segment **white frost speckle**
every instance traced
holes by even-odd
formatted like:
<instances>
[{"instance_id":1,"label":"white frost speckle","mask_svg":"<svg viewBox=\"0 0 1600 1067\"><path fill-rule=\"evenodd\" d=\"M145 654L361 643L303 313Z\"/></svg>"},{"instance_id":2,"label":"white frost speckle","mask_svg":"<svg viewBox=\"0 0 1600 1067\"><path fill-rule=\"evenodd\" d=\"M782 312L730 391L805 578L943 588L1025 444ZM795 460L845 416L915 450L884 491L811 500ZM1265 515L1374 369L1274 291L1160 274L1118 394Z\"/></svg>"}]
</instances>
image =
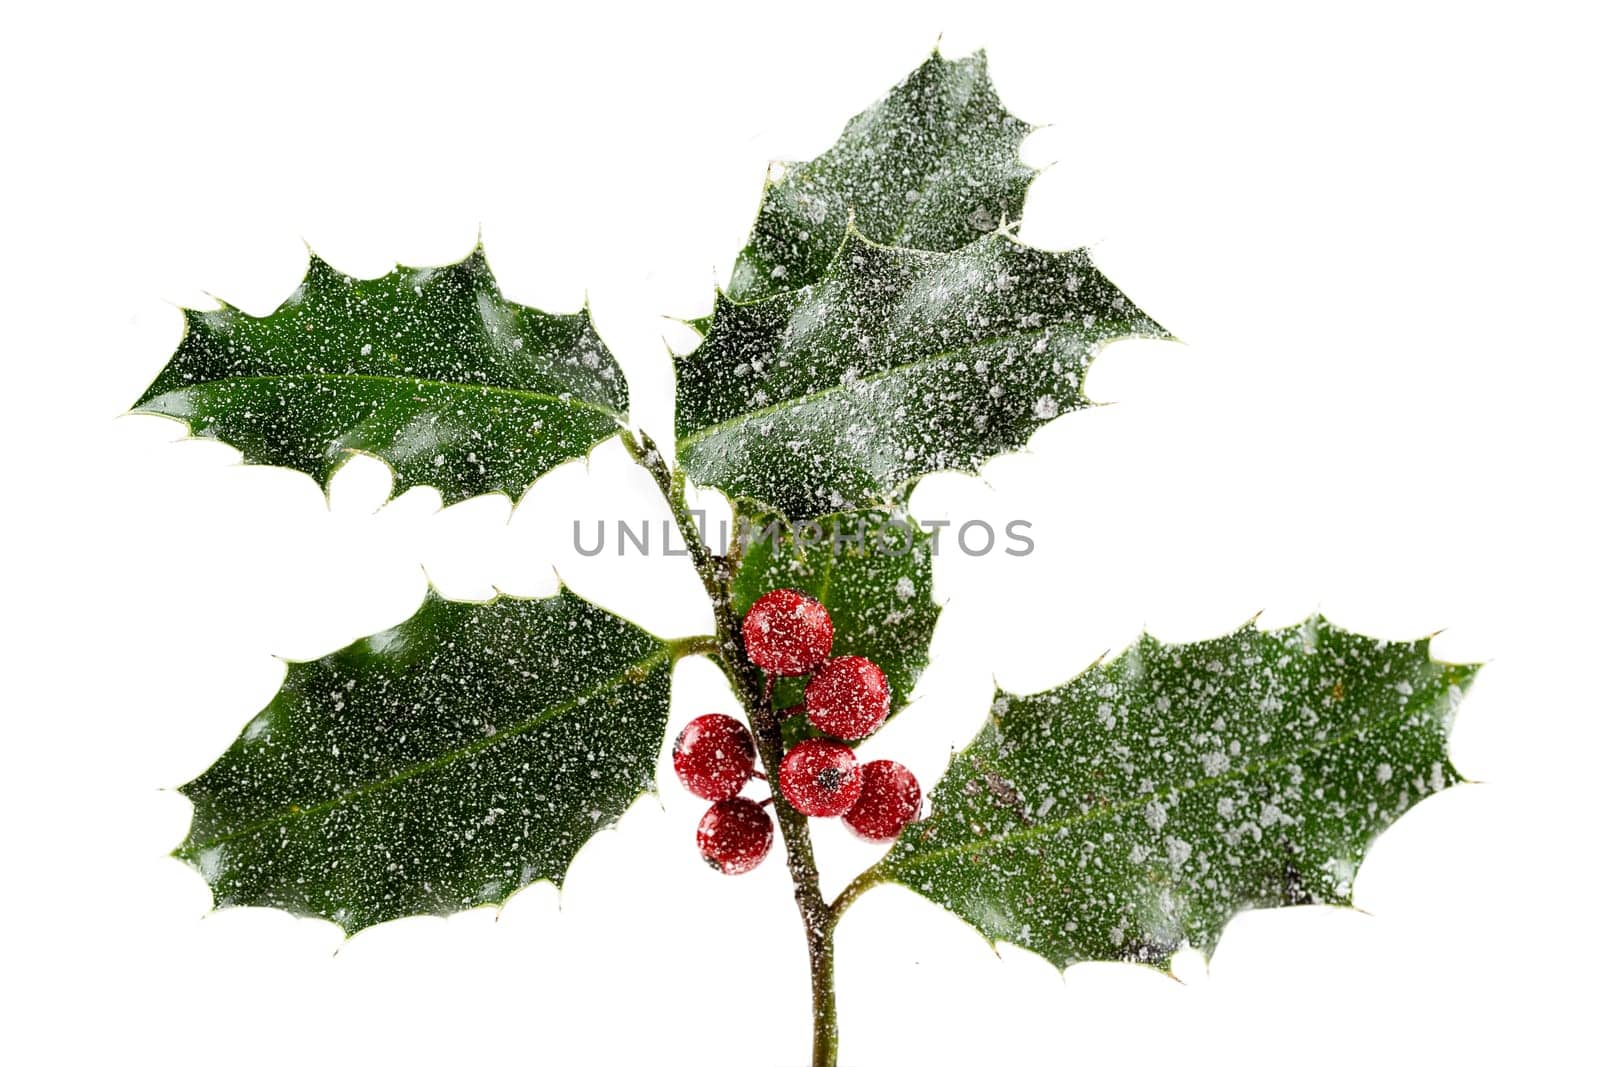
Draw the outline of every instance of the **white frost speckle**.
<instances>
[{"instance_id":1,"label":"white frost speckle","mask_svg":"<svg viewBox=\"0 0 1600 1067\"><path fill-rule=\"evenodd\" d=\"M1262 827L1269 827L1276 824L1292 825L1295 820L1284 812L1275 804L1268 802L1262 806L1259 822Z\"/></svg>"},{"instance_id":2,"label":"white frost speckle","mask_svg":"<svg viewBox=\"0 0 1600 1067\"><path fill-rule=\"evenodd\" d=\"M223 846L218 845L202 850L196 857L196 864L201 873L206 880L214 883L220 874L223 857Z\"/></svg>"}]
</instances>

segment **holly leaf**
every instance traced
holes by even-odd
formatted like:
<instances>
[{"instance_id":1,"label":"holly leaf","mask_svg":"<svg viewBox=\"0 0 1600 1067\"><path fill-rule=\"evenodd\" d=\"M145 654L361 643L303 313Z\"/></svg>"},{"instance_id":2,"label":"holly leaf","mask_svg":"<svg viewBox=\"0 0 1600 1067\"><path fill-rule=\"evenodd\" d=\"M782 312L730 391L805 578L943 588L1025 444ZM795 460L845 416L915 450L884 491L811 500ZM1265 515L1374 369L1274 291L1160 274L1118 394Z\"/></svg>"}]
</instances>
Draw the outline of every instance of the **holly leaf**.
<instances>
[{"instance_id":1,"label":"holly leaf","mask_svg":"<svg viewBox=\"0 0 1600 1067\"><path fill-rule=\"evenodd\" d=\"M1249 908L1350 902L1352 880L1372 840L1418 801L1462 780L1447 755L1447 737L1455 708L1477 667L1433 662L1426 641L1390 642L1359 636L1315 616L1301 625L1267 632L1250 627L1216 640L1169 646L1146 636L1118 658L1096 665L1062 687L1030 696L997 695L987 726L954 760L931 796L932 815L907 829L876 870L883 878L901 883L956 913L992 941L1003 939L1030 949L1061 967L1082 960L1130 960L1165 968L1180 945L1211 953L1231 915Z\"/></svg>"},{"instance_id":2,"label":"holly leaf","mask_svg":"<svg viewBox=\"0 0 1600 1067\"><path fill-rule=\"evenodd\" d=\"M539 476L564 461L583 457L626 421L627 389L623 373L590 324L588 312L557 316L504 300L479 249L457 264L434 268L400 268L371 281L349 277L313 255L303 282L278 310L258 319L226 304L214 311L185 310L186 332L174 356L133 409L178 418L198 437L216 438L240 450L246 463L286 466L310 474L322 488L351 454L367 453L385 461L394 471L394 494L416 485L434 485L448 504L482 493L502 492L516 500Z\"/></svg>"},{"instance_id":3,"label":"holly leaf","mask_svg":"<svg viewBox=\"0 0 1600 1067\"><path fill-rule=\"evenodd\" d=\"M858 655L872 660L883 670L891 688L891 717L902 709L927 663L932 633L941 608L932 599L933 537L905 513L877 511L833 515L790 528L775 514L765 514L751 520L742 559L732 588L734 609L742 617L758 597L775 588L795 588L807 592L828 608L834 627L833 656ZM774 686L774 706L782 710L803 704L804 680L779 679ZM786 732L797 738L806 725L802 714L785 719Z\"/></svg>"},{"instance_id":4,"label":"holly leaf","mask_svg":"<svg viewBox=\"0 0 1600 1067\"><path fill-rule=\"evenodd\" d=\"M1038 171L1019 160L1019 145L1034 128L1005 110L989 78L983 51L951 61L935 53L873 106L853 117L834 146L811 162L772 166L750 239L737 258L727 288L728 299L744 302L800 287L822 276L844 237L848 219L869 239L882 244L940 251L956 250L1008 220L1020 220L1026 190Z\"/></svg>"},{"instance_id":5,"label":"holly leaf","mask_svg":"<svg viewBox=\"0 0 1600 1067\"><path fill-rule=\"evenodd\" d=\"M1118 338L1169 336L1095 268L1086 251L1046 252L1022 245L1005 233L991 234L949 254L914 251L877 244L852 228L823 276L804 288L743 305L720 297L709 334L695 350L677 358L677 455L697 484L717 487L751 511L772 510L795 522L837 512L895 506L926 473L947 469L971 471L999 453L1018 449L1044 422L1088 404L1082 380L1098 348Z\"/></svg>"},{"instance_id":6,"label":"holly leaf","mask_svg":"<svg viewBox=\"0 0 1600 1067\"><path fill-rule=\"evenodd\" d=\"M505 901L515 890L541 879L559 884L578 849L653 785L653 772L664 738L672 662L671 646L564 589L555 597L460 604L431 594L413 618L320 659L290 664L282 689L215 764L181 790L195 804L191 831L174 854L196 867L211 885L216 907L267 906L334 921L348 933L401 916L445 913Z\"/></svg>"}]
</instances>

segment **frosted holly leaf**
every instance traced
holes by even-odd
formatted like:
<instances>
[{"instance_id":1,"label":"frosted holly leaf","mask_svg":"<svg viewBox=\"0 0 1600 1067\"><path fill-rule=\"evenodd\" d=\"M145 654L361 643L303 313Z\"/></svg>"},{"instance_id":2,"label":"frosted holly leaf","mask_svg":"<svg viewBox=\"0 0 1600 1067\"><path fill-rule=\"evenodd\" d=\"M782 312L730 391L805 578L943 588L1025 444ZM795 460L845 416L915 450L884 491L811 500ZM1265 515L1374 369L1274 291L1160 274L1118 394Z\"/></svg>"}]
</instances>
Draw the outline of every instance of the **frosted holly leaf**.
<instances>
[{"instance_id":1,"label":"frosted holly leaf","mask_svg":"<svg viewBox=\"0 0 1600 1067\"><path fill-rule=\"evenodd\" d=\"M742 302L797 288L822 276L843 238L849 218L868 238L883 244L941 251L952 251L995 229L1002 221L1020 219L1026 190L1038 171L1019 160L1018 147L1033 128L1004 109L990 80L982 51L956 61L934 54L878 102L852 119L834 146L814 161L773 167L749 241L736 260L727 288L728 299Z\"/></svg>"},{"instance_id":2,"label":"frosted holly leaf","mask_svg":"<svg viewBox=\"0 0 1600 1067\"><path fill-rule=\"evenodd\" d=\"M211 885L216 907L267 906L331 920L348 932L407 915L441 914L504 901L516 890L540 879L560 883L579 848L650 788L664 736L673 656L671 646L564 589L554 597L460 604L431 594L413 618L315 661L290 663L282 689L215 764L181 790L195 804L190 834L174 854L196 867Z\"/></svg>"},{"instance_id":3,"label":"frosted holly leaf","mask_svg":"<svg viewBox=\"0 0 1600 1067\"><path fill-rule=\"evenodd\" d=\"M1002 232L983 237L955 252L935 253L884 246L851 229L824 275L804 288L743 305L720 298L710 332L695 350L677 358L677 457L698 484L717 487L752 511L775 510L794 522L836 512L895 505L921 475L941 470L973 470L995 455L1019 448L1044 422L1087 405L1082 383L1090 361L1102 345L1127 336L1168 336L1094 267L1086 251L1047 252L1025 246Z\"/></svg>"},{"instance_id":4,"label":"frosted holly leaf","mask_svg":"<svg viewBox=\"0 0 1600 1067\"><path fill-rule=\"evenodd\" d=\"M772 513L748 520L751 534L733 585L734 610L741 618L761 595L777 587L803 590L827 606L834 626L833 656L857 655L870 659L883 670L891 688L891 716L899 713L928 662L930 642L940 608L932 599L932 536L905 513L878 511L831 515L790 528ZM774 688L774 705L782 710L803 703L804 679L779 679ZM806 720L798 715L785 720L786 731L796 739Z\"/></svg>"},{"instance_id":5,"label":"frosted holly leaf","mask_svg":"<svg viewBox=\"0 0 1600 1067\"><path fill-rule=\"evenodd\" d=\"M587 311L557 316L503 299L480 248L457 264L433 268L400 268L373 280L350 278L313 255L303 282L276 312L257 318L226 305L215 311L185 310L186 334L170 362L134 409L179 418L197 436L218 439L240 450L246 463L286 466L310 474L323 488L340 465L357 451L374 455L393 468L395 494L415 485L435 486L447 504L482 493L502 492L516 500L542 474L564 461L584 456L626 422L627 388L621 369L593 329Z\"/></svg>"},{"instance_id":6,"label":"frosted holly leaf","mask_svg":"<svg viewBox=\"0 0 1600 1067\"><path fill-rule=\"evenodd\" d=\"M1146 636L1118 658L1095 666L1060 688L1030 696L997 695L987 726L953 761L931 796L932 816L907 828L875 873L925 895L975 926L986 938L1026 946L1060 967L1082 960L1129 960L1166 968L1175 950L1186 944L1210 954L1230 917L1245 909L1305 904L1348 904L1357 869L1373 839L1418 801L1462 780L1447 756L1447 737L1456 706L1477 667L1432 661L1428 641L1388 642L1352 634L1316 616L1300 625L1267 632L1250 627L1216 640L1169 646Z\"/></svg>"}]
</instances>

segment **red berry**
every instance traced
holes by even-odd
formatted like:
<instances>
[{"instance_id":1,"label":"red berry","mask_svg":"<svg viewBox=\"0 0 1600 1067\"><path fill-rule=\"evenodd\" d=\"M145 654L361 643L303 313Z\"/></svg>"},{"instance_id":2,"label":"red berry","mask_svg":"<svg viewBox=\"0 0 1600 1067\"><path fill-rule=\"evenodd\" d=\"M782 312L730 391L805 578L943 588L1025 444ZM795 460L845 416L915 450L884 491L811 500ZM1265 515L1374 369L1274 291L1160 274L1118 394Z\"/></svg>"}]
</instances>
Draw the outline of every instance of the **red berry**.
<instances>
[{"instance_id":1,"label":"red berry","mask_svg":"<svg viewBox=\"0 0 1600 1067\"><path fill-rule=\"evenodd\" d=\"M827 662L812 677L805 690L805 708L811 723L823 731L840 738L852 740L868 737L883 724L890 710L890 690L883 672L871 661L861 656L845 656Z\"/></svg>"},{"instance_id":2,"label":"red berry","mask_svg":"<svg viewBox=\"0 0 1600 1067\"><path fill-rule=\"evenodd\" d=\"M901 764L888 760L875 760L861 767L862 786L858 801L843 817L844 824L858 836L869 841L880 842L894 839L905 825L916 818L920 810L921 792L915 776Z\"/></svg>"},{"instance_id":3,"label":"red berry","mask_svg":"<svg viewBox=\"0 0 1600 1067\"><path fill-rule=\"evenodd\" d=\"M783 795L795 809L808 816L828 817L843 814L855 804L861 792L860 771L853 751L843 744L823 739L811 739L799 743L784 757L779 770L779 783Z\"/></svg>"},{"instance_id":4,"label":"red berry","mask_svg":"<svg viewBox=\"0 0 1600 1067\"><path fill-rule=\"evenodd\" d=\"M759 803L744 797L735 797L718 801L710 807L699 822L697 833L697 845L702 856L711 867L730 876L745 873L759 865L769 851L773 837L772 821Z\"/></svg>"},{"instance_id":5,"label":"red berry","mask_svg":"<svg viewBox=\"0 0 1600 1067\"><path fill-rule=\"evenodd\" d=\"M757 600L746 615L742 627L746 650L752 662L769 673L782 676L797 676L806 674L827 658L833 642L833 626L826 608L813 598L795 589L778 589L766 593Z\"/></svg>"},{"instance_id":6,"label":"red berry","mask_svg":"<svg viewBox=\"0 0 1600 1067\"><path fill-rule=\"evenodd\" d=\"M724 800L737 794L752 776L756 753L751 735L743 724L727 715L707 714L692 720L678 735L672 749L673 766L681 782L694 795L710 800Z\"/></svg>"}]
</instances>

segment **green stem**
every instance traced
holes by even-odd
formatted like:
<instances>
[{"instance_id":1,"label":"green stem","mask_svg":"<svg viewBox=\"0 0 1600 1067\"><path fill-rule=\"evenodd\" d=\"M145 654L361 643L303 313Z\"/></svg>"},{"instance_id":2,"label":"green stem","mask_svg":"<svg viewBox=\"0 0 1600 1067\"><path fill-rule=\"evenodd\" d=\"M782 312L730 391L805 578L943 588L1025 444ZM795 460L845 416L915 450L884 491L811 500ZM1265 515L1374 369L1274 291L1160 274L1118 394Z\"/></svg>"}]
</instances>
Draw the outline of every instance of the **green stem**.
<instances>
[{"instance_id":1,"label":"green stem","mask_svg":"<svg viewBox=\"0 0 1600 1067\"><path fill-rule=\"evenodd\" d=\"M813 1014L813 1067L837 1067L838 1037L833 959L834 955L834 924L831 914L824 921L819 931L807 930L812 988Z\"/></svg>"},{"instance_id":2,"label":"green stem","mask_svg":"<svg viewBox=\"0 0 1600 1067\"><path fill-rule=\"evenodd\" d=\"M745 710L765 773L776 784L784 750L780 721L765 694L762 673L746 658L732 598L733 561L711 554L686 504L682 470L672 470L649 437L641 432L637 436L625 432L621 438L631 455L652 477L666 499L679 532L712 603L716 623L715 656ZM806 819L774 787L772 808L776 816L807 941L813 998L813 1067L836 1067L838 1042L833 963L833 937L837 913L822 896ZM695 648L710 653L711 648Z\"/></svg>"},{"instance_id":3,"label":"green stem","mask_svg":"<svg viewBox=\"0 0 1600 1067\"><path fill-rule=\"evenodd\" d=\"M719 653L721 646L719 638L714 635L702 635L671 640L667 642L674 662L685 657L695 655L704 655L711 656Z\"/></svg>"},{"instance_id":4,"label":"green stem","mask_svg":"<svg viewBox=\"0 0 1600 1067\"><path fill-rule=\"evenodd\" d=\"M876 865L860 873L839 895L830 907L832 921L836 924L845 911L864 893L884 880Z\"/></svg>"}]
</instances>

